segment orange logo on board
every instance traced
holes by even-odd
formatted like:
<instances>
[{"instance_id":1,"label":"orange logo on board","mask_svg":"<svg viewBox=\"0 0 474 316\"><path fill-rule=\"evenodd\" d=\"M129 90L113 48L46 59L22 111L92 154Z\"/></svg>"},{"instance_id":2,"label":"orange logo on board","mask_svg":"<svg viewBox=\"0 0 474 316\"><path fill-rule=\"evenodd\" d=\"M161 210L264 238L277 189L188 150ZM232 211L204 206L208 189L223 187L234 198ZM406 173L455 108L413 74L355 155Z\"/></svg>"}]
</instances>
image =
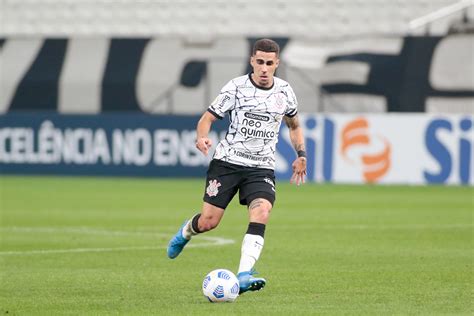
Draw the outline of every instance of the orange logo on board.
<instances>
[{"instance_id":1,"label":"orange logo on board","mask_svg":"<svg viewBox=\"0 0 474 316\"><path fill-rule=\"evenodd\" d=\"M368 121L364 118L357 118L346 125L342 131L341 138L341 154L347 161L354 162L351 158L355 155L361 160L363 176L366 181L370 183L375 183L387 173L391 165L391 145L386 139L369 133L369 126ZM377 139L381 139L383 148L379 151L375 153L369 152L368 154L367 149L372 148L374 143Z\"/></svg>"}]
</instances>

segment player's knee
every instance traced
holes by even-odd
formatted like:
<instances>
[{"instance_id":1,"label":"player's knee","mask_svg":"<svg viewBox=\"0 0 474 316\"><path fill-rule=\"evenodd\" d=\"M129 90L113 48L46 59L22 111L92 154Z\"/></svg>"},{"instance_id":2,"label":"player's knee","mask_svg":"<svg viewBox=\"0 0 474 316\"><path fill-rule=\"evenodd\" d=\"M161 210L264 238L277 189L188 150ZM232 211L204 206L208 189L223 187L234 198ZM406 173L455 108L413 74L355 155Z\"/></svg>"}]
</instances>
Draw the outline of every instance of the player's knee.
<instances>
[{"instance_id":1,"label":"player's knee","mask_svg":"<svg viewBox=\"0 0 474 316\"><path fill-rule=\"evenodd\" d=\"M260 222L263 223L267 223L269 219L271 211L271 204L268 206L262 207L261 211L259 212Z\"/></svg>"},{"instance_id":2,"label":"player's knee","mask_svg":"<svg viewBox=\"0 0 474 316\"><path fill-rule=\"evenodd\" d=\"M199 230L202 232L210 231L218 226L219 222L220 219L212 216L201 216L199 220Z\"/></svg>"},{"instance_id":3,"label":"player's knee","mask_svg":"<svg viewBox=\"0 0 474 316\"><path fill-rule=\"evenodd\" d=\"M250 220L256 222L263 223L267 223L269 219L272 208L272 204L267 200L263 199L257 199L253 201L252 201L249 206L250 216Z\"/></svg>"}]
</instances>

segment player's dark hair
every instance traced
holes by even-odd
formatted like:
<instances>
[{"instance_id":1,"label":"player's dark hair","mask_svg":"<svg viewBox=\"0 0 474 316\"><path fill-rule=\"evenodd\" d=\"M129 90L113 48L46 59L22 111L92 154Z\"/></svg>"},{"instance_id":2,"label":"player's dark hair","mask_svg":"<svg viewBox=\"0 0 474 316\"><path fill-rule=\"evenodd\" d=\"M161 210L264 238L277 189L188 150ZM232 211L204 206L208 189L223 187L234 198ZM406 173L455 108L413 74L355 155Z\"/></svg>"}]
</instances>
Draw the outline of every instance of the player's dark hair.
<instances>
[{"instance_id":1,"label":"player's dark hair","mask_svg":"<svg viewBox=\"0 0 474 316\"><path fill-rule=\"evenodd\" d=\"M254 44L252 51L252 56L254 56L255 55L257 51L270 52L275 52L277 57L279 57L280 48L278 44L274 41L270 39L261 39L256 41Z\"/></svg>"}]
</instances>

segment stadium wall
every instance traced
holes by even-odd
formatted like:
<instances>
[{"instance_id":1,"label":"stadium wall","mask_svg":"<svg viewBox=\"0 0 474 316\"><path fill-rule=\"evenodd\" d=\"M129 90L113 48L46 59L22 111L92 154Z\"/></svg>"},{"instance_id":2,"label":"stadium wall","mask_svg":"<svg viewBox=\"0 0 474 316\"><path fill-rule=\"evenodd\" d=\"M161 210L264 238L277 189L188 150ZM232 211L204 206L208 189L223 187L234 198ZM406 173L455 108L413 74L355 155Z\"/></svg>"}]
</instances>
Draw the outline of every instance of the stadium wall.
<instances>
[{"instance_id":1,"label":"stadium wall","mask_svg":"<svg viewBox=\"0 0 474 316\"><path fill-rule=\"evenodd\" d=\"M229 79L250 72L248 56L256 38L220 38L207 42L190 42L181 38L21 38L0 38L0 64L2 71L0 101L0 113L11 111L53 111L64 114L93 114L121 111L168 114L199 114L206 108ZM298 97L302 112L426 112L474 113L474 101L474 34L455 34L443 37L435 36L380 37L331 42L305 42L285 37L275 38L282 48L282 64L277 74L290 82Z\"/></svg>"},{"instance_id":2,"label":"stadium wall","mask_svg":"<svg viewBox=\"0 0 474 316\"><path fill-rule=\"evenodd\" d=\"M95 115L62 115L55 113L11 113L0 116L0 174L35 174L184 177L204 177L209 157L204 157L195 147L195 124L200 116L170 116L133 113L122 113ZM322 115L301 113L301 118L308 154L308 180L321 183L437 184L458 185L474 185L474 115L386 114L342 114ZM277 164L276 175L279 180L289 180L292 171L291 164L295 157L288 135L287 128L283 125L277 147ZM227 122L223 120L217 123L210 135L216 145L219 138L224 136Z\"/></svg>"}]
</instances>

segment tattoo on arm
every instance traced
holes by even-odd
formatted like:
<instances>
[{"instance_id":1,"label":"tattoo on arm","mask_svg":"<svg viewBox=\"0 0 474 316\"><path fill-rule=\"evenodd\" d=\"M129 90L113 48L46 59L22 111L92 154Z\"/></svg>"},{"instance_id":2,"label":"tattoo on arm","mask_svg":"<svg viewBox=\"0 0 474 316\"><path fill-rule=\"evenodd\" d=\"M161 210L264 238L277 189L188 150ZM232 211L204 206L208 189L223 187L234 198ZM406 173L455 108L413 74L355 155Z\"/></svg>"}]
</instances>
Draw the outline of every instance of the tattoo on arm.
<instances>
[{"instance_id":1,"label":"tattoo on arm","mask_svg":"<svg viewBox=\"0 0 474 316\"><path fill-rule=\"evenodd\" d=\"M298 118L298 116L296 115L292 117L289 117L285 116L284 119L286 124L289 128L293 130L299 127L300 126Z\"/></svg>"},{"instance_id":2,"label":"tattoo on arm","mask_svg":"<svg viewBox=\"0 0 474 316\"><path fill-rule=\"evenodd\" d=\"M290 130L290 137L294 148L297 152L300 151L305 151L305 147L299 122L298 115L294 115L296 116L290 117L285 116L285 122Z\"/></svg>"}]
</instances>

